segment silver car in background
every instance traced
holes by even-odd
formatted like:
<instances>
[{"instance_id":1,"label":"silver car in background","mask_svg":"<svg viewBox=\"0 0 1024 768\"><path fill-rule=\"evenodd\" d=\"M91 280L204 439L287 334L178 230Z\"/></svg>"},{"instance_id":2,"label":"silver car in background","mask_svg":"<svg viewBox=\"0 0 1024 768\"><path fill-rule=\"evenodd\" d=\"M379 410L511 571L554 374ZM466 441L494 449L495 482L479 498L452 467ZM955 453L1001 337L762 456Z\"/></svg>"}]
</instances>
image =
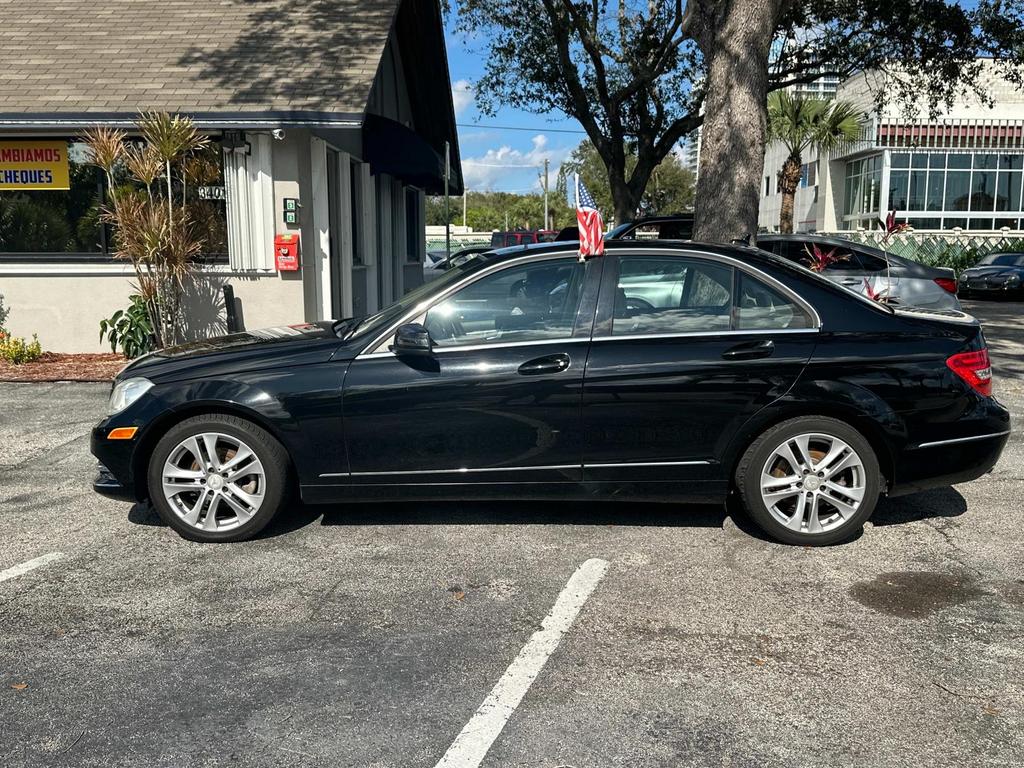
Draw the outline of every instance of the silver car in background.
<instances>
[{"instance_id":1,"label":"silver car in background","mask_svg":"<svg viewBox=\"0 0 1024 768\"><path fill-rule=\"evenodd\" d=\"M757 247L809 268L816 261L816 254L827 257L828 265L819 271L825 277L871 298L884 299L891 303L935 309L961 309L957 294L957 281L953 269L928 266L888 253L877 248L836 237L805 234L784 235L766 234L757 237Z\"/></svg>"}]
</instances>

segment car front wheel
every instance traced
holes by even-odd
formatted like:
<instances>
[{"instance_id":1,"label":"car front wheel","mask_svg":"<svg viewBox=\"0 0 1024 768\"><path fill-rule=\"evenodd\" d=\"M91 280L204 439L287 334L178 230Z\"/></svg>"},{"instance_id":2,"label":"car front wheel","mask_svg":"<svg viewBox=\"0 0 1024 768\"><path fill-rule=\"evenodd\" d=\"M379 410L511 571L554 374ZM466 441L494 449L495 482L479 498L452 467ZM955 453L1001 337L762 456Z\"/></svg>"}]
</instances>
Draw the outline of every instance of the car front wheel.
<instances>
[{"instance_id":1,"label":"car front wheel","mask_svg":"<svg viewBox=\"0 0 1024 768\"><path fill-rule=\"evenodd\" d=\"M826 417L798 417L772 427L751 444L741 459L736 472L736 486L751 518L771 537L786 543L811 546L831 544L848 539L858 531L870 516L879 496L881 481L877 459L870 445L861 433L842 421Z\"/></svg>"},{"instance_id":2,"label":"car front wheel","mask_svg":"<svg viewBox=\"0 0 1024 768\"><path fill-rule=\"evenodd\" d=\"M266 526L285 503L289 464L286 451L266 430L244 419L220 414L210 414L187 419L171 428L158 442L150 459L148 470L148 485L152 502L163 520L186 539L204 542L232 542L251 538Z\"/></svg>"}]
</instances>

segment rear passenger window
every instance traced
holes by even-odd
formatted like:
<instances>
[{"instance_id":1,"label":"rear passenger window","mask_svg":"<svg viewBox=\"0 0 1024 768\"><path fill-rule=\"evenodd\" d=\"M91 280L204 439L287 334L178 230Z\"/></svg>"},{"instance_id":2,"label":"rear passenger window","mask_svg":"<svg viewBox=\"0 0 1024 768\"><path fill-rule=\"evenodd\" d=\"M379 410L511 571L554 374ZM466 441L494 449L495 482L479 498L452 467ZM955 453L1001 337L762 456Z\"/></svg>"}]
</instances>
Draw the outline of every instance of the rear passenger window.
<instances>
[{"instance_id":1,"label":"rear passenger window","mask_svg":"<svg viewBox=\"0 0 1024 768\"><path fill-rule=\"evenodd\" d=\"M872 254L860 250L856 255L862 267L865 272L879 272L884 271L887 267L886 260Z\"/></svg>"},{"instance_id":2,"label":"rear passenger window","mask_svg":"<svg viewBox=\"0 0 1024 768\"><path fill-rule=\"evenodd\" d=\"M652 257L622 257L614 307L612 334L669 334L695 332L728 331L731 324L733 269L717 263L695 259Z\"/></svg>"},{"instance_id":3,"label":"rear passenger window","mask_svg":"<svg viewBox=\"0 0 1024 768\"><path fill-rule=\"evenodd\" d=\"M735 330L775 330L812 328L811 319L805 310L775 289L741 271L738 281Z\"/></svg>"},{"instance_id":4,"label":"rear passenger window","mask_svg":"<svg viewBox=\"0 0 1024 768\"><path fill-rule=\"evenodd\" d=\"M819 272L841 271L846 272L862 272L864 268L857 253L845 247L805 240L780 240L771 243L772 252L788 260Z\"/></svg>"}]
</instances>

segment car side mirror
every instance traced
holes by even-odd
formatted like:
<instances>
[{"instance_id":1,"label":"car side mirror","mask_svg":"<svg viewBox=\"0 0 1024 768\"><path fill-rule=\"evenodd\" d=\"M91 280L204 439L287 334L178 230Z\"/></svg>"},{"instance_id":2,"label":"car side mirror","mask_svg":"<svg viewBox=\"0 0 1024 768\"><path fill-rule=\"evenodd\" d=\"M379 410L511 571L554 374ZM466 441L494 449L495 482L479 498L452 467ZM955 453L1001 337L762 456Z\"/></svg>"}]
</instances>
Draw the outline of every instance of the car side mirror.
<instances>
[{"instance_id":1,"label":"car side mirror","mask_svg":"<svg viewBox=\"0 0 1024 768\"><path fill-rule=\"evenodd\" d=\"M428 356L433 354L432 350L433 344L428 331L421 323L408 323L402 325L397 329L391 351L398 355L415 355Z\"/></svg>"}]
</instances>

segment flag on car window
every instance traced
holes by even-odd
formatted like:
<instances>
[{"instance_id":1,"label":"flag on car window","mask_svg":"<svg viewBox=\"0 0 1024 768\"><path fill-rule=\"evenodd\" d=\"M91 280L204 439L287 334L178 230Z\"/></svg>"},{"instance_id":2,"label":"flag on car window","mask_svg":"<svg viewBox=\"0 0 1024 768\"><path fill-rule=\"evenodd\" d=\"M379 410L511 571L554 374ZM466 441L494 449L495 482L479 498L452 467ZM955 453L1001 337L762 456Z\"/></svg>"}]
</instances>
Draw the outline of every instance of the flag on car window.
<instances>
[{"instance_id":1,"label":"flag on car window","mask_svg":"<svg viewBox=\"0 0 1024 768\"><path fill-rule=\"evenodd\" d=\"M575 180L577 219L579 234L579 255L581 261L590 256L604 255L603 226L603 221L593 198L576 173Z\"/></svg>"}]
</instances>

